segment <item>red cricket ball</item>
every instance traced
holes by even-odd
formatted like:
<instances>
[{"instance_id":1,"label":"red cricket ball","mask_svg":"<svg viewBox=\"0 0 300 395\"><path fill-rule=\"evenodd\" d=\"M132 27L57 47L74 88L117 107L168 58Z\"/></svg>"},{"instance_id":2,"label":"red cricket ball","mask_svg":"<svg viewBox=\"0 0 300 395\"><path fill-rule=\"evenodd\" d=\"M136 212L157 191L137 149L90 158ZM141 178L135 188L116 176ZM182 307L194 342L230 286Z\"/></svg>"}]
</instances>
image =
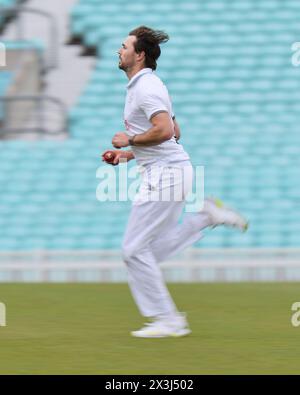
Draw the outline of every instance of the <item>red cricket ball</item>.
<instances>
[{"instance_id":1,"label":"red cricket ball","mask_svg":"<svg viewBox=\"0 0 300 395\"><path fill-rule=\"evenodd\" d=\"M115 153L112 151L107 151L104 156L104 160L108 163L113 163L113 161L115 157Z\"/></svg>"}]
</instances>

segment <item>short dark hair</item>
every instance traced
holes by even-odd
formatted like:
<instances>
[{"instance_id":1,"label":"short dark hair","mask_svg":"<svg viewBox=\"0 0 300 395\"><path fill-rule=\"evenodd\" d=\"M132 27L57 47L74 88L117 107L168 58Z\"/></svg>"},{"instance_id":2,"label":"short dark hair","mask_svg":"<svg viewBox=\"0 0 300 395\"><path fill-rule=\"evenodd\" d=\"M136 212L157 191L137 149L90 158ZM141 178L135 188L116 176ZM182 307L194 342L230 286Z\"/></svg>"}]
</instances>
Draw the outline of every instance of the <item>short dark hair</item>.
<instances>
[{"instance_id":1,"label":"short dark hair","mask_svg":"<svg viewBox=\"0 0 300 395\"><path fill-rule=\"evenodd\" d=\"M138 53L145 52L145 66L150 68L155 71L157 67L157 60L160 56L161 52L159 44L167 42L169 40L169 36L165 32L158 30L154 30L148 27L144 26L140 26L130 32L129 35L136 36L137 40L134 44L135 52Z\"/></svg>"}]
</instances>

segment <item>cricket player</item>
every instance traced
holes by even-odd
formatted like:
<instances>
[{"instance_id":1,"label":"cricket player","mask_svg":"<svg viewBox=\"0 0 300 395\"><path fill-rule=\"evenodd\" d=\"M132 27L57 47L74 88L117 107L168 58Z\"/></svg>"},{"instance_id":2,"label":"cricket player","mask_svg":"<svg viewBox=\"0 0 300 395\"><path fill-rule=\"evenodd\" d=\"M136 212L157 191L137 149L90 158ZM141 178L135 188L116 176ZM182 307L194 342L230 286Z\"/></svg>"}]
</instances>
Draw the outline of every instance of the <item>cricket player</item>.
<instances>
[{"instance_id":1,"label":"cricket player","mask_svg":"<svg viewBox=\"0 0 300 395\"><path fill-rule=\"evenodd\" d=\"M117 165L122 157L129 161L136 158L137 164L145 169L139 191L133 202L122 246L122 255L127 267L129 284L134 299L142 315L153 320L138 330L131 332L132 336L145 338L178 337L188 335L191 331L184 313L179 312L166 287L159 265L165 259L191 245L201 238L201 232L204 228L225 225L234 227L244 232L247 228L247 222L240 214L224 206L217 200L205 199L202 211L194 213L185 213L183 223L178 223L185 204L185 198L192 188L193 176L193 168L188 155L178 142L180 138L180 129L175 117L167 88L155 73L158 59L161 53L160 44L169 40L168 34L141 25L130 32L118 52L119 58L119 68L125 72L128 78L127 93L124 114L126 132L116 133L112 140L115 155L114 164ZM175 189L181 191L181 195L175 199L161 199L162 192L169 192L173 197ZM170 177L174 170L185 176ZM131 150L120 150L130 146Z\"/></svg>"}]
</instances>

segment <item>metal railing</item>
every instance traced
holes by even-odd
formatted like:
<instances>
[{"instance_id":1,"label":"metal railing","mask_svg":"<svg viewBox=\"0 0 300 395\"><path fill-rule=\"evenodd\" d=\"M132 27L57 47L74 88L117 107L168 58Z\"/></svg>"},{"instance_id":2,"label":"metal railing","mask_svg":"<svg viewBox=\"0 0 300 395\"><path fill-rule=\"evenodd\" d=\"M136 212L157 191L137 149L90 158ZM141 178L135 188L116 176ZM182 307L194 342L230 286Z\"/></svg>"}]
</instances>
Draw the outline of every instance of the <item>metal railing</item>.
<instances>
[{"instance_id":1,"label":"metal railing","mask_svg":"<svg viewBox=\"0 0 300 395\"><path fill-rule=\"evenodd\" d=\"M13 7L0 7L0 16L7 17L13 15L26 14L37 15L45 20L47 28L47 35L45 44L45 51L42 58L43 60L43 64L42 71L46 72L51 69L56 68L58 64L58 55L59 43L57 23L54 17L50 13L37 9L20 5ZM18 41L27 41L31 39L36 39L36 36L32 37L28 36L24 24L24 20L20 17L15 20L16 26L16 31L14 39ZM41 36L39 34L39 39Z\"/></svg>"},{"instance_id":2,"label":"metal railing","mask_svg":"<svg viewBox=\"0 0 300 395\"><path fill-rule=\"evenodd\" d=\"M0 111L2 122L0 125L0 137L1 137L11 134L40 133L46 135L54 135L67 133L68 130L67 111L66 107L63 102L56 98L42 95L22 95L10 96L0 97Z\"/></svg>"}]
</instances>

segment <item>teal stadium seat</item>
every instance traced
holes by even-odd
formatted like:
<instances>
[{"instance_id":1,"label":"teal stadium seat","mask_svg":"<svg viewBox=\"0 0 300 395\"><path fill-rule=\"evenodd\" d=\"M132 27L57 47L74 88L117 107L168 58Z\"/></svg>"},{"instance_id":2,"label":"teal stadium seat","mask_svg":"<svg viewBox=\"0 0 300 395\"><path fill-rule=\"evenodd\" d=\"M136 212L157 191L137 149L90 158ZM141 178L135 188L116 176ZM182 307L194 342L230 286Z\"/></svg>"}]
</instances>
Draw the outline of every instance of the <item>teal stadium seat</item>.
<instances>
[{"instance_id":1,"label":"teal stadium seat","mask_svg":"<svg viewBox=\"0 0 300 395\"><path fill-rule=\"evenodd\" d=\"M218 248L241 247L299 247L300 199L299 193L300 165L300 69L291 65L291 44L300 40L299 12L300 4L299 0L232 0L198 0L135 1L79 0L70 13L70 27L72 34L81 36L85 45L93 45L99 48L99 56L92 76L69 115L71 139L65 142L1 142L0 147L1 174L0 222L7 231L0 239L0 250L26 250L36 248L63 249L119 249L126 224L130 202L97 202L95 193L99 180L95 178L97 169L101 164L100 153L111 146L111 138L116 131L124 130L123 110L127 78L118 68L117 51L130 30L139 25L144 24L169 32L171 40L163 46L157 72L169 88L176 116L182 130L182 141L194 164L205 166L205 194L218 195L229 204L241 210L249 219L251 225L247 234L240 235L227 229L207 230L203 239L196 243L196 247ZM12 76L0 72L0 92L5 92Z\"/></svg>"},{"instance_id":2,"label":"teal stadium seat","mask_svg":"<svg viewBox=\"0 0 300 395\"><path fill-rule=\"evenodd\" d=\"M1 71L0 74L0 97L5 95L13 79L13 73L8 71ZM3 105L3 104L0 100L0 121L4 120L3 119L4 112Z\"/></svg>"},{"instance_id":3,"label":"teal stadium seat","mask_svg":"<svg viewBox=\"0 0 300 395\"><path fill-rule=\"evenodd\" d=\"M4 9L8 7L13 7L17 5L22 2L19 0L0 0L0 12L2 8L3 9ZM2 15L4 14L0 14L0 29L5 24L5 20L6 20L5 16Z\"/></svg>"}]
</instances>

